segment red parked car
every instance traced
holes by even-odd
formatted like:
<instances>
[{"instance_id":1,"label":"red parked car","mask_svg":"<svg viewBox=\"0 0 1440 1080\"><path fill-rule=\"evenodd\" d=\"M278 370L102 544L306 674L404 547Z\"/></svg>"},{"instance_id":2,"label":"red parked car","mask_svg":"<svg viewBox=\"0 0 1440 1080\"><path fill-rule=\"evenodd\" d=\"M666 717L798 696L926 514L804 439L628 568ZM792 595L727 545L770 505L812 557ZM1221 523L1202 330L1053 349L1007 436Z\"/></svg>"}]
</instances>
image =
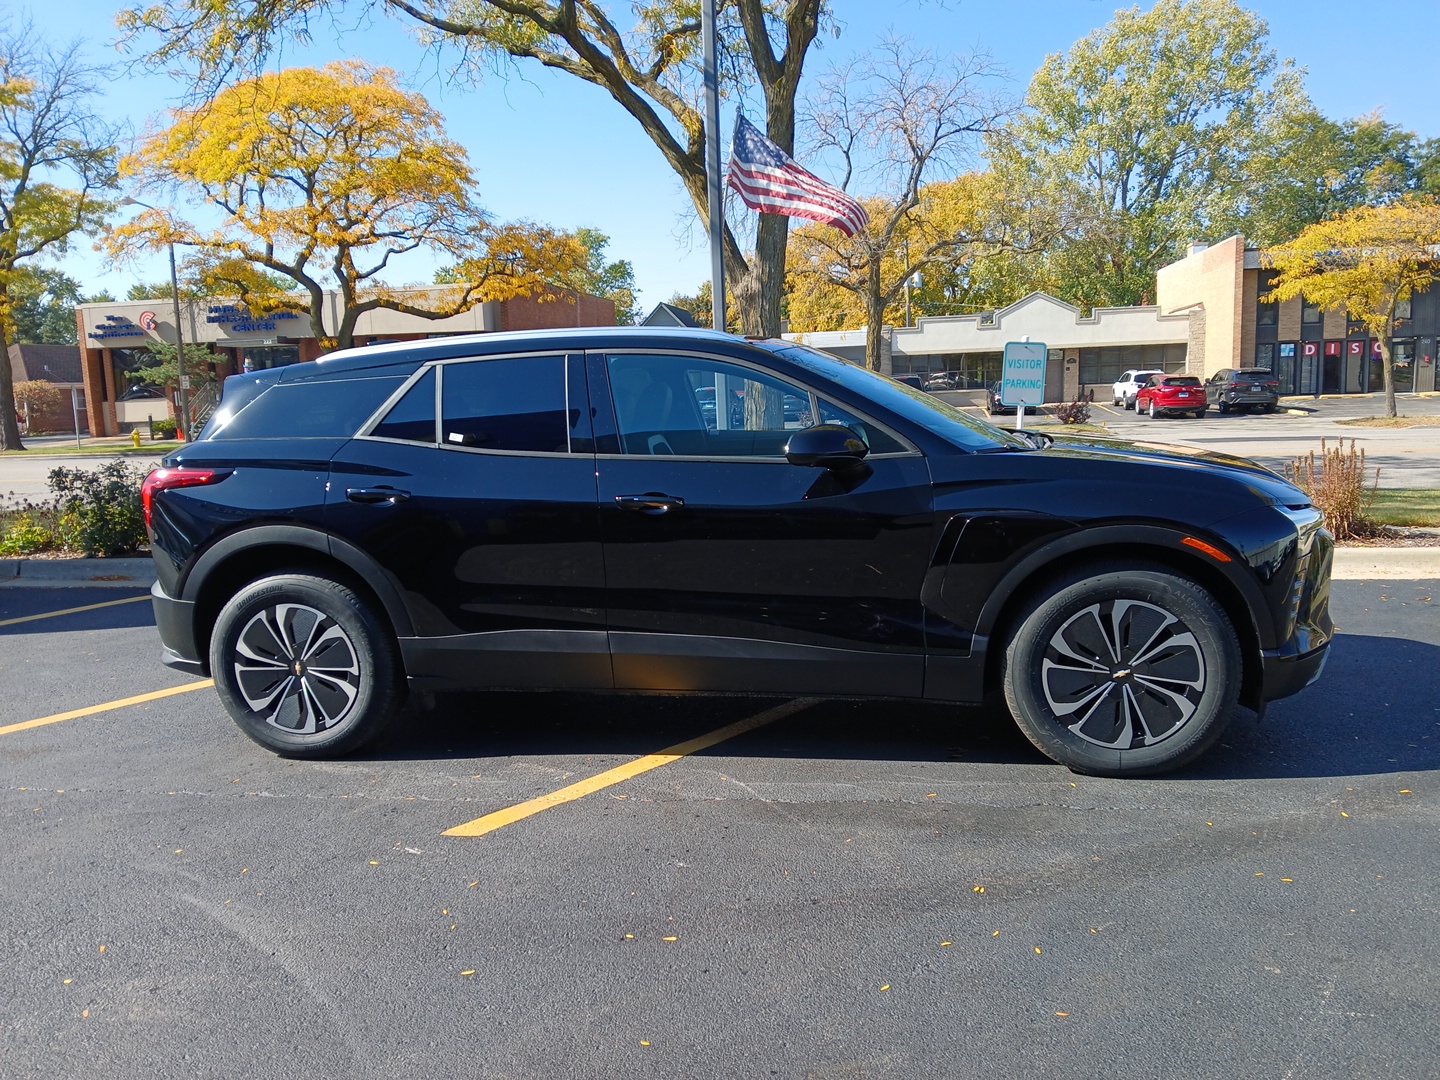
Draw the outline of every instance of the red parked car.
<instances>
[{"instance_id":1,"label":"red parked car","mask_svg":"<svg viewBox=\"0 0 1440 1080\"><path fill-rule=\"evenodd\" d=\"M1162 415L1188 413L1198 419L1206 414L1208 403L1206 388L1198 377L1185 375L1153 375L1137 393L1135 407L1137 413L1146 412L1152 418Z\"/></svg>"}]
</instances>

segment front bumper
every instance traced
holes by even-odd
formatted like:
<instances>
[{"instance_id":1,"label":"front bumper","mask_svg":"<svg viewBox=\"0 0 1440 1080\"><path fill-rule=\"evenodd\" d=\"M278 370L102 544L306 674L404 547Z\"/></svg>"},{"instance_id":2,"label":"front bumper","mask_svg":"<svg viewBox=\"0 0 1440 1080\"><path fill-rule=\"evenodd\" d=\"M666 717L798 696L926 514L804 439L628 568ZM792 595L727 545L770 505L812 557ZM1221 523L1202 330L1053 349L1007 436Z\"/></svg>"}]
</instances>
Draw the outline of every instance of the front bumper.
<instances>
[{"instance_id":1,"label":"front bumper","mask_svg":"<svg viewBox=\"0 0 1440 1080\"><path fill-rule=\"evenodd\" d=\"M170 598L158 581L151 588L152 605L163 648L161 661L167 666L193 675L206 676L210 674L206 660L200 656L194 633L194 603Z\"/></svg>"},{"instance_id":2,"label":"front bumper","mask_svg":"<svg viewBox=\"0 0 1440 1080\"><path fill-rule=\"evenodd\" d=\"M1262 679L1261 700L1268 702L1295 695L1318 679L1322 673L1328 656L1329 641L1307 653L1299 654L1286 650L1268 650L1262 653Z\"/></svg>"}]
</instances>

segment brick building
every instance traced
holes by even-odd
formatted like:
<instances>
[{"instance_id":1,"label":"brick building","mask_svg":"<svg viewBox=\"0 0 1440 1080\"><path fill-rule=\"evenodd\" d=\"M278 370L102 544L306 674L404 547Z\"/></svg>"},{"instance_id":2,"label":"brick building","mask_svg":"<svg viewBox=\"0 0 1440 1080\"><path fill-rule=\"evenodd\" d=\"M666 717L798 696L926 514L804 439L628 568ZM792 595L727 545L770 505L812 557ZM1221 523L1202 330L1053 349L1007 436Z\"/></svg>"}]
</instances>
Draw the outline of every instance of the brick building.
<instances>
[{"instance_id":1,"label":"brick building","mask_svg":"<svg viewBox=\"0 0 1440 1080\"><path fill-rule=\"evenodd\" d=\"M13 382L38 381L51 382L60 392L60 401L52 407L42 409L30 408L28 434L75 431L76 417L75 403L79 404L79 428L81 433L88 432L80 349L75 345L15 344L8 349ZM78 402L72 400L72 390L79 391Z\"/></svg>"}]
</instances>

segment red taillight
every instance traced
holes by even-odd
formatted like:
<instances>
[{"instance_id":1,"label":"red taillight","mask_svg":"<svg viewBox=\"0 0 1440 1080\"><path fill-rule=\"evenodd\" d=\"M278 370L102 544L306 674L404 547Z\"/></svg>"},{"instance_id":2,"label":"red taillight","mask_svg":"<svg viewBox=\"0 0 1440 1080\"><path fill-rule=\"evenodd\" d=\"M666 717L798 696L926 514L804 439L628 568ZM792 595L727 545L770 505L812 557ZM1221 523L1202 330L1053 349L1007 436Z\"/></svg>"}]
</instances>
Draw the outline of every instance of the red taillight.
<instances>
[{"instance_id":1,"label":"red taillight","mask_svg":"<svg viewBox=\"0 0 1440 1080\"><path fill-rule=\"evenodd\" d=\"M156 493L168 489L207 485L224 478L225 474L213 470L186 468L162 468L151 472L144 482L142 488L142 500L147 529L151 527L153 502Z\"/></svg>"}]
</instances>

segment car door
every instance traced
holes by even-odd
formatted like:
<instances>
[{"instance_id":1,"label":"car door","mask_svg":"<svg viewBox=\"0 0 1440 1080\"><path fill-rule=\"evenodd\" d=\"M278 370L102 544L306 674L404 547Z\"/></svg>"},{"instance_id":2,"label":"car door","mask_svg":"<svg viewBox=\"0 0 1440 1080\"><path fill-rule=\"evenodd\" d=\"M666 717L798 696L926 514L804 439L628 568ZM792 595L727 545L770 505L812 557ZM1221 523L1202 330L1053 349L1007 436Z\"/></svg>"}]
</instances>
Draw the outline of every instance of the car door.
<instances>
[{"instance_id":1,"label":"car door","mask_svg":"<svg viewBox=\"0 0 1440 1080\"><path fill-rule=\"evenodd\" d=\"M593 452L582 355L552 354L447 360L423 367L332 464L327 510L333 531L362 548L394 579L410 610L417 637L401 641L408 672L437 680L437 685L608 689L612 685L603 607L604 571L599 537Z\"/></svg>"},{"instance_id":2,"label":"car door","mask_svg":"<svg viewBox=\"0 0 1440 1080\"><path fill-rule=\"evenodd\" d=\"M616 688L917 696L923 691L924 645L920 592L932 542L930 474L923 456L893 432L753 363L698 354L635 351L590 354L588 366L595 409L596 464L612 658ZM872 450L863 468L847 474L791 465L783 455L790 434L817 421L845 423L865 436Z\"/></svg>"}]
</instances>

